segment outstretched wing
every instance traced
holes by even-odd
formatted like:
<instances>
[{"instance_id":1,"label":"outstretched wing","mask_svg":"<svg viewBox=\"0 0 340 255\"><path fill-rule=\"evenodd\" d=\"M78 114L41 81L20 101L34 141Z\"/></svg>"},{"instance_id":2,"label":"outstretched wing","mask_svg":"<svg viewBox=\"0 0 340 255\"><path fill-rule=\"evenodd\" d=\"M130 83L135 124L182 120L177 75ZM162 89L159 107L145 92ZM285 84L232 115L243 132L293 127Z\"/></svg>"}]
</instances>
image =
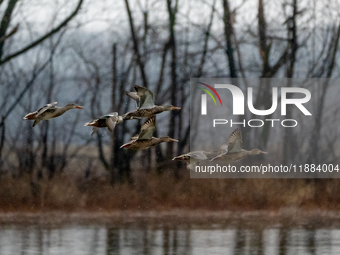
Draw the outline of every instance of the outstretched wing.
<instances>
[{"instance_id":1,"label":"outstretched wing","mask_svg":"<svg viewBox=\"0 0 340 255\"><path fill-rule=\"evenodd\" d=\"M194 159L199 160L207 160L208 158L203 151L192 151L194 152L189 152L187 155L189 156L190 160Z\"/></svg>"},{"instance_id":2,"label":"outstretched wing","mask_svg":"<svg viewBox=\"0 0 340 255\"><path fill-rule=\"evenodd\" d=\"M228 154L228 152L224 152L224 153L219 154L216 156L210 159L210 161L214 161L215 160L223 157L224 155Z\"/></svg>"},{"instance_id":3,"label":"outstretched wing","mask_svg":"<svg viewBox=\"0 0 340 255\"><path fill-rule=\"evenodd\" d=\"M55 104L57 104L57 102L52 102L54 103L47 104L38 110L37 113L36 117L37 117L42 114L48 110L53 109L55 109Z\"/></svg>"},{"instance_id":4,"label":"outstretched wing","mask_svg":"<svg viewBox=\"0 0 340 255\"><path fill-rule=\"evenodd\" d=\"M228 144L222 144L219 149L221 150L219 151L227 152L228 150Z\"/></svg>"},{"instance_id":5,"label":"outstretched wing","mask_svg":"<svg viewBox=\"0 0 340 255\"><path fill-rule=\"evenodd\" d=\"M137 94L140 98L140 109L146 109L154 107L153 94L150 90L144 87L142 87L135 85L134 87L137 93Z\"/></svg>"},{"instance_id":6,"label":"outstretched wing","mask_svg":"<svg viewBox=\"0 0 340 255\"><path fill-rule=\"evenodd\" d=\"M117 122L116 121L114 117L110 117L109 119L108 117L106 121L107 127L111 133L112 132L113 132Z\"/></svg>"},{"instance_id":7,"label":"outstretched wing","mask_svg":"<svg viewBox=\"0 0 340 255\"><path fill-rule=\"evenodd\" d=\"M137 92L126 92L126 96L127 95L130 97L134 100L135 100L137 108L138 110L140 107L140 97Z\"/></svg>"},{"instance_id":8,"label":"outstretched wing","mask_svg":"<svg viewBox=\"0 0 340 255\"><path fill-rule=\"evenodd\" d=\"M111 133L112 132L113 132L116 125L119 119L118 113L117 112L113 112L113 113L108 114L105 116L104 116L106 119L106 123L107 127Z\"/></svg>"},{"instance_id":9,"label":"outstretched wing","mask_svg":"<svg viewBox=\"0 0 340 255\"><path fill-rule=\"evenodd\" d=\"M228 153L237 152L241 151L242 147L242 137L241 130L238 128L234 130L229 137L228 144Z\"/></svg>"},{"instance_id":10,"label":"outstretched wing","mask_svg":"<svg viewBox=\"0 0 340 255\"><path fill-rule=\"evenodd\" d=\"M138 140L139 136L139 134L135 134L135 135L131 137L131 140L135 140L133 141Z\"/></svg>"},{"instance_id":11,"label":"outstretched wing","mask_svg":"<svg viewBox=\"0 0 340 255\"><path fill-rule=\"evenodd\" d=\"M153 116L149 117L142 126L141 129L140 136L139 134L138 140L147 139L151 139L156 128L156 118L154 114Z\"/></svg>"}]
</instances>

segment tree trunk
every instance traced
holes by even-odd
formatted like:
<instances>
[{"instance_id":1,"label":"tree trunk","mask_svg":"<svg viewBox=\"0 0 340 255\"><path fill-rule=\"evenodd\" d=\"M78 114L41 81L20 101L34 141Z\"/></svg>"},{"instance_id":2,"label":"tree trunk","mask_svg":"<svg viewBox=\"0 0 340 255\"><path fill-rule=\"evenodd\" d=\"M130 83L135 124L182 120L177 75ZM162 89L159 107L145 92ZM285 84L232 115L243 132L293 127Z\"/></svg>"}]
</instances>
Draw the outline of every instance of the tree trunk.
<instances>
[{"instance_id":1,"label":"tree trunk","mask_svg":"<svg viewBox=\"0 0 340 255\"><path fill-rule=\"evenodd\" d=\"M175 32L176 17L177 9L177 0L175 1L175 5L176 6L172 7L172 0L167 0L167 6L169 18L169 47L171 51L170 73L171 83L171 91L170 100L172 105L177 106L177 74L176 70L177 66L176 45ZM170 111L170 115L168 135L173 138L175 134L175 130L176 124L178 117L178 111ZM167 143L167 158L169 159L173 158L174 152L174 143ZM174 172L176 178L179 179L179 173L177 167Z\"/></svg>"},{"instance_id":2,"label":"tree trunk","mask_svg":"<svg viewBox=\"0 0 340 255\"><path fill-rule=\"evenodd\" d=\"M112 49L112 81L111 102L111 112L114 112L116 107L116 99L117 79L117 48L116 43L114 43ZM117 180L118 175L115 166L115 139L114 135L114 131L111 136L111 152L110 173L110 181L111 185L115 185L114 184Z\"/></svg>"},{"instance_id":3,"label":"tree trunk","mask_svg":"<svg viewBox=\"0 0 340 255\"><path fill-rule=\"evenodd\" d=\"M12 14L15 7L18 1L19 0L10 0L8 3L7 7L1 21L0 26L0 38L5 38L6 34L7 31L10 24ZM0 43L0 60L2 59L3 53L3 49L5 41L6 40L1 40Z\"/></svg>"},{"instance_id":4,"label":"tree trunk","mask_svg":"<svg viewBox=\"0 0 340 255\"><path fill-rule=\"evenodd\" d=\"M234 51L232 43L233 27L232 17L231 14L228 0L223 0L223 10L224 32L226 43L226 52L228 59L230 75L231 78L236 78L237 76L236 67L234 57Z\"/></svg>"},{"instance_id":5,"label":"tree trunk","mask_svg":"<svg viewBox=\"0 0 340 255\"><path fill-rule=\"evenodd\" d=\"M5 123L3 118L2 121L4 123L2 127L1 126L0 142L0 174L1 176L2 164L3 166L2 156L2 152L4 147L5 139Z\"/></svg>"},{"instance_id":6,"label":"tree trunk","mask_svg":"<svg viewBox=\"0 0 340 255\"><path fill-rule=\"evenodd\" d=\"M297 7L297 0L293 0L292 5L293 9L293 13L286 21L287 25L289 48L289 58L287 72L287 78L289 78L286 86L291 88L292 84L290 79L294 77L294 70L296 59L296 55L298 48L297 28L296 21L296 17L298 12ZM296 155L296 140L294 136L293 129L291 128L284 128L283 155L283 163L286 164L292 163L294 160L294 155ZM286 119L292 119L292 112L289 106L286 113ZM291 94L288 94L286 98L291 97Z\"/></svg>"},{"instance_id":7,"label":"tree trunk","mask_svg":"<svg viewBox=\"0 0 340 255\"><path fill-rule=\"evenodd\" d=\"M139 67L141 73L141 77L143 82L143 86L146 87L148 87L148 83L147 78L145 72L145 66L144 62L141 57L141 55L139 49L139 43L135 32L134 23L130 8L128 0L125 0L126 8L128 15L130 28L133 44L133 48L137 63Z\"/></svg>"},{"instance_id":8,"label":"tree trunk","mask_svg":"<svg viewBox=\"0 0 340 255\"><path fill-rule=\"evenodd\" d=\"M307 163L318 163L318 159L319 143L322 124L322 120L324 108L324 104L325 98L329 85L329 81L327 79L321 88L321 94L318 103L317 112L315 116L315 121L310 142L310 154ZM326 76L326 78L331 78L336 62L336 58L339 45L340 33L340 24L339 24L336 31L334 31L332 40L329 46L328 54L327 55L327 59L330 59Z\"/></svg>"}]
</instances>

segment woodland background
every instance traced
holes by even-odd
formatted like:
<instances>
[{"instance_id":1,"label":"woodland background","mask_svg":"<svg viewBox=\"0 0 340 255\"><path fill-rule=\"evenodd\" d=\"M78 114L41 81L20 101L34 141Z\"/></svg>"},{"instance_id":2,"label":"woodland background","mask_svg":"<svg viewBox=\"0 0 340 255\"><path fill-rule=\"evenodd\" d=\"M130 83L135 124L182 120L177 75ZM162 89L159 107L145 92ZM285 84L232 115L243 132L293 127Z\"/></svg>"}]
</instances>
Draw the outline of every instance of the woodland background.
<instances>
[{"instance_id":1,"label":"woodland background","mask_svg":"<svg viewBox=\"0 0 340 255\"><path fill-rule=\"evenodd\" d=\"M57 0L49 1L7 0L0 1L0 210L80 209L143 209L177 207L215 209L263 209L284 206L339 208L339 183L338 179L282 179L192 180L183 164L171 161L172 157L189 151L189 82L192 77L269 78L337 78L339 73L340 2L336 0L318 1L294 0L258 1L198 0L145 0L97 1L89 0L69 1ZM125 95L125 91L132 91L135 84L146 87L153 91L156 104L170 104L182 107L181 111L162 113L157 118L156 137L168 135L181 142L164 144L153 149L136 153L118 148L140 129L140 121L127 121L117 126L112 137L105 129L91 137L91 130L84 123L114 110L121 115L135 107L135 103ZM338 129L324 130L323 122L332 123L339 106L325 107L330 92L329 80L325 79L322 86L309 87L316 103L310 131L302 133L286 128L282 134L284 143L274 159L279 163L288 163L293 159L300 144L305 144L303 162L316 162L339 163ZM60 105L75 102L85 106L83 110L73 110L52 121L45 121L33 128L31 122L22 119L25 114L38 109L45 104L55 101ZM262 83L257 90L255 105L257 109L268 109L271 105L271 83ZM260 148L266 150L273 132L266 127L248 137L260 137ZM320 139L322 132L327 132L327 139ZM293 114L288 111L287 118Z\"/></svg>"}]
</instances>

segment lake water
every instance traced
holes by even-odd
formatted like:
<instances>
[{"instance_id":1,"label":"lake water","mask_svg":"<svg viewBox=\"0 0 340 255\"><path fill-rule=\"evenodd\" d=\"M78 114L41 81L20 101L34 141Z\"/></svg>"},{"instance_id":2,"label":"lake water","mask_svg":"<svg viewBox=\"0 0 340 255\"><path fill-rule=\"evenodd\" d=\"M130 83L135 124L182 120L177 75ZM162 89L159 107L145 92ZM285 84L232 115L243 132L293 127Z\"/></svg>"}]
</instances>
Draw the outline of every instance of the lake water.
<instances>
[{"instance_id":1,"label":"lake water","mask_svg":"<svg viewBox=\"0 0 340 255\"><path fill-rule=\"evenodd\" d=\"M257 220L249 219L242 222L229 222L221 224L215 223L196 224L183 221L179 224L161 221L156 224L146 221L131 222L127 224L115 223L100 223L96 224L86 223L72 223L57 225L40 224L8 223L0 225L0 255L17 254L69 254L76 255L87 254L91 255L96 254L193 254L228 254L232 255L241 254L264 254L268 255L303 254L340 254L340 228L330 224L315 224L305 223L300 225L288 226L280 223L268 224L264 221L259 224L253 224Z\"/></svg>"}]
</instances>

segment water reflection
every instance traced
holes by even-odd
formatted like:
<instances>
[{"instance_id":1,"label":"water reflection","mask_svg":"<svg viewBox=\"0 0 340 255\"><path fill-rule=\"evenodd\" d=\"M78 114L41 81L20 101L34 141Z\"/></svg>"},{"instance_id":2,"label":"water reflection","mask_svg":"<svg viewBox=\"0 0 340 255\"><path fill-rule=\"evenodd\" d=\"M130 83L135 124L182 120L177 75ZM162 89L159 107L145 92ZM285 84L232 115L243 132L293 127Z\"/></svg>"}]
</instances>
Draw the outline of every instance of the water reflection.
<instances>
[{"instance_id":1,"label":"water reflection","mask_svg":"<svg viewBox=\"0 0 340 255\"><path fill-rule=\"evenodd\" d=\"M162 224L156 226L146 223L141 226L140 224L121 225L78 225L54 227L34 225L25 226L17 224L0 226L0 254L20 254L24 255L37 254L73 254L77 255L84 254L162 254L166 255L175 254L225 254L236 255L240 254L259 255L316 254L340 254L340 229L306 226L286 227L278 226L249 228L236 225L203 227L192 225L178 226Z\"/></svg>"}]
</instances>

